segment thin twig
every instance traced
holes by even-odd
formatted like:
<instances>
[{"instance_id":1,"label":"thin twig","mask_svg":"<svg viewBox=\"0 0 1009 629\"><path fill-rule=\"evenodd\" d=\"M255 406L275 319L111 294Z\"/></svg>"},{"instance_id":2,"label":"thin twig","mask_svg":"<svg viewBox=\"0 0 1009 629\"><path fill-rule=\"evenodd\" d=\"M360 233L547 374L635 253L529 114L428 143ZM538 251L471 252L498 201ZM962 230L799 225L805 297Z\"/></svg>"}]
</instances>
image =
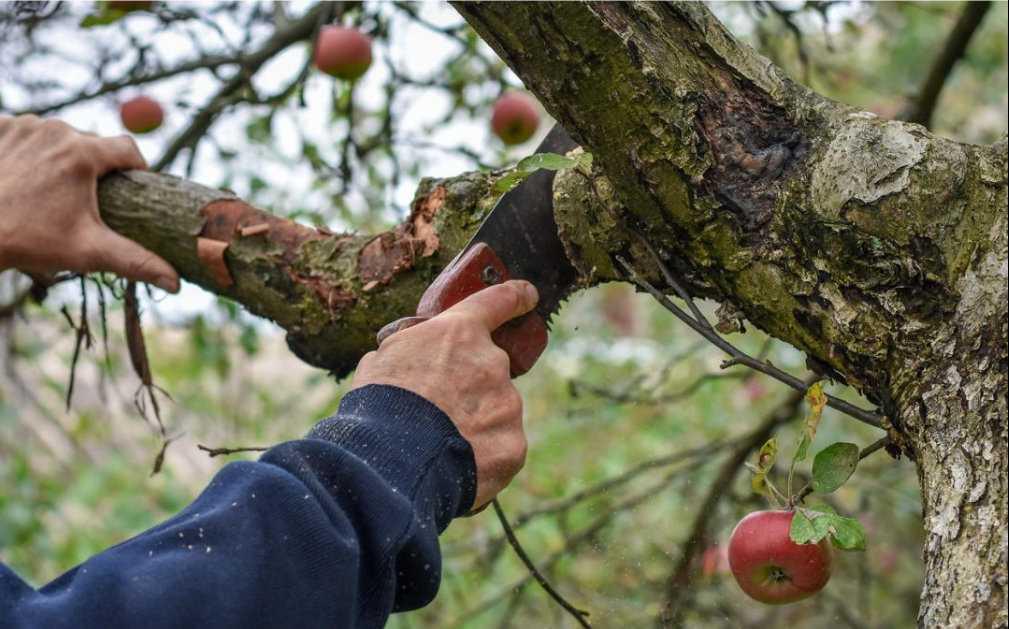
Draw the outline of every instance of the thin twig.
<instances>
[{"instance_id":1,"label":"thin twig","mask_svg":"<svg viewBox=\"0 0 1009 629\"><path fill-rule=\"evenodd\" d=\"M616 504L601 514L585 527L566 539L564 546L553 553L541 562L541 569L548 569L578 546L592 539L620 513L632 510L644 503L657 497L676 477L681 472L677 469L667 473L656 483ZM529 574L512 583L495 595L486 599L474 607L465 611L446 626L450 629L454 629L472 622L475 617L489 610L506 598L513 591L524 586L534 578ZM703 465L704 460L698 464Z\"/></svg>"},{"instance_id":2,"label":"thin twig","mask_svg":"<svg viewBox=\"0 0 1009 629\"><path fill-rule=\"evenodd\" d=\"M198 444L197 447L208 454L211 458L222 455L227 455L239 453L265 451L269 449L269 447L252 446L246 447L224 447L214 448L206 446L202 444Z\"/></svg>"},{"instance_id":3,"label":"thin twig","mask_svg":"<svg viewBox=\"0 0 1009 629\"><path fill-rule=\"evenodd\" d=\"M590 613L577 608L565 599L552 585L549 581L536 567L518 540L498 500L494 499L492 504L498 519L501 524L508 542L533 577L555 602L571 614L582 627L591 629L591 624L584 618Z\"/></svg>"},{"instance_id":4,"label":"thin twig","mask_svg":"<svg viewBox=\"0 0 1009 629\"><path fill-rule=\"evenodd\" d=\"M719 372L703 374L681 389L669 393L647 397L639 397L628 391L613 391L593 384L574 381L569 382L573 389L586 391L594 395L619 404L663 405L677 402L690 396L709 381L724 379L745 379L749 375L745 373Z\"/></svg>"},{"instance_id":5,"label":"thin twig","mask_svg":"<svg viewBox=\"0 0 1009 629\"><path fill-rule=\"evenodd\" d=\"M535 520L547 515L564 514L573 508L588 500L627 484L651 471L676 465L681 465L708 458L737 443L739 438L721 441L713 441L698 447L677 451L641 462L616 475L555 501L544 504L518 515L512 523L513 530L518 530ZM452 555L459 554L477 547L485 547L487 556L497 555L497 546L505 541L504 538L497 538L490 541L470 544Z\"/></svg>"},{"instance_id":6,"label":"thin twig","mask_svg":"<svg viewBox=\"0 0 1009 629\"><path fill-rule=\"evenodd\" d=\"M77 367L82 346L86 349L90 349L93 342L93 336L90 329L88 318L88 307L87 290L84 276L80 276L81 304L80 322L75 324L66 306L60 310L75 332L75 344L70 366L70 373L66 396L66 412L70 411L74 391Z\"/></svg>"},{"instance_id":7,"label":"thin twig","mask_svg":"<svg viewBox=\"0 0 1009 629\"><path fill-rule=\"evenodd\" d=\"M332 15L333 8L341 5L328 2L320 2L301 18L286 28L277 30L259 49L243 58L243 63L231 78L226 81L206 106L197 113L188 127L173 139L161 157L149 169L157 173L170 166L181 151L187 147L194 151L199 140L207 133L219 114L229 106L243 100L242 89L248 85L254 75L263 65L289 46L313 36L316 32L322 15Z\"/></svg>"},{"instance_id":8,"label":"thin twig","mask_svg":"<svg viewBox=\"0 0 1009 629\"><path fill-rule=\"evenodd\" d=\"M730 359L722 363L723 368L738 364L744 365L771 377L797 390L805 391L807 386L801 379L781 370L766 360L759 360L745 353L726 340L712 328L703 315L699 321L675 304L663 293L638 274L636 270L622 257L618 255L615 260L624 268L630 280L648 292L664 307L703 337L730 356ZM831 395L827 395L827 405L862 422L877 428L882 428L882 418L879 414L859 407ZM649 249L654 255L655 261L664 274L669 274L668 269L653 249ZM693 301L688 297L688 303Z\"/></svg>"}]
</instances>

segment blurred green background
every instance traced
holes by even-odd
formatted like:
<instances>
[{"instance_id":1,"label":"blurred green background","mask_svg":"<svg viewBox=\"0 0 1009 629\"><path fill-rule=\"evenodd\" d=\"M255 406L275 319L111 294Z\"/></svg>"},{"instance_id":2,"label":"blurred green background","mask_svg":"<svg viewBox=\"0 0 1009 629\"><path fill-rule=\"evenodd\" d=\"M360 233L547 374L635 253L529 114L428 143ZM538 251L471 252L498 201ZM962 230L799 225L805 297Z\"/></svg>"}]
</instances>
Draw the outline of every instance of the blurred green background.
<instances>
[{"instance_id":1,"label":"blurred green background","mask_svg":"<svg viewBox=\"0 0 1009 629\"><path fill-rule=\"evenodd\" d=\"M832 499L837 509L864 522L869 538L867 552L838 554L834 577L821 596L787 607L769 608L743 597L718 551L741 516L765 504L749 490L748 471L739 467L728 484L715 483L739 439L782 406L789 394L782 385L739 367L721 370L721 355L647 297L615 283L575 296L556 319L548 353L519 384L525 398L530 450L526 468L500 498L526 550L556 586L599 627L651 626L666 598L675 597L690 627L911 627L915 622L920 581L921 508L913 464L876 452ZM137 383L125 352L120 307L112 292L89 283L88 316L97 341L79 360L72 407L64 408L75 338L59 309L78 317L82 298L75 282L53 289L44 304L3 309L26 285L25 277L7 271L0 283L0 559L38 586L97 552L162 520L189 502L229 457L210 459L195 446L263 446L298 437L335 408L346 386L300 363L287 349L277 329L190 285L177 298L154 294L144 301L144 321L155 380L172 398L161 405L172 442L160 474L149 475L162 439L133 406ZM197 148L177 158L167 171L233 190L266 208L337 230L375 230L401 219L420 177L505 165L530 152L536 140L508 151L486 132L492 100L517 80L444 4L368 3L353 5L342 18L376 37L376 65L354 88L313 72L287 97L265 105L237 99ZM90 29L77 28L91 3L40 3L27 13L0 6L0 113L22 112L61 102L111 76L140 76L157 64L133 63L138 40L164 65L210 52L249 48L308 5L233 4L162 4L157 12ZM817 91L888 118L907 110L962 9L962 3L796 3L712 4L729 29ZM494 512L455 522L443 537L445 576L439 598L427 608L393 617L390 627L567 627L576 625L533 581L505 542ZM933 130L960 140L987 144L1006 132L1007 4L995 3L947 82L934 117ZM202 71L146 86L170 105L166 128L140 142L152 162L215 92L214 73ZM119 133L113 93L58 109L51 113L96 133ZM736 344L799 376L806 373L802 354L750 330L731 336ZM813 450L840 439L866 446L881 434L827 409ZM284 53L255 78L262 93L297 76L307 50L302 47ZM702 514L703 542L691 552L686 586L668 587ZM795 420L776 429L784 456L790 456L798 433ZM107 351L100 335L99 289L109 299ZM88 60L68 72L61 61L69 55ZM829 392L856 400L846 387L829 385ZM121 58L97 64L118 47Z\"/></svg>"}]
</instances>

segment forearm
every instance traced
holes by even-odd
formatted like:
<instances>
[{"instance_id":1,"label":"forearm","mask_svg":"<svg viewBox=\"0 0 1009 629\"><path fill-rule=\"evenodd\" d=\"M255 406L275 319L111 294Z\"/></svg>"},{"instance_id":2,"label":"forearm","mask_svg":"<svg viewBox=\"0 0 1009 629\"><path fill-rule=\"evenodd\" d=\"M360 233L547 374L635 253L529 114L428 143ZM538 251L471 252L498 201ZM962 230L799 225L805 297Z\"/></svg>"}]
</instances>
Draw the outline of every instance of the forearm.
<instances>
[{"instance_id":1,"label":"forearm","mask_svg":"<svg viewBox=\"0 0 1009 629\"><path fill-rule=\"evenodd\" d=\"M472 453L446 416L425 400L399 389L371 388L349 394L336 417L321 423L307 439L278 445L256 462L233 463L223 468L200 497L176 517L95 557L36 592L0 567L0 626L44 626L216 626L381 627L391 611L421 606L434 597L441 576L437 534L472 504L475 482Z\"/></svg>"}]
</instances>

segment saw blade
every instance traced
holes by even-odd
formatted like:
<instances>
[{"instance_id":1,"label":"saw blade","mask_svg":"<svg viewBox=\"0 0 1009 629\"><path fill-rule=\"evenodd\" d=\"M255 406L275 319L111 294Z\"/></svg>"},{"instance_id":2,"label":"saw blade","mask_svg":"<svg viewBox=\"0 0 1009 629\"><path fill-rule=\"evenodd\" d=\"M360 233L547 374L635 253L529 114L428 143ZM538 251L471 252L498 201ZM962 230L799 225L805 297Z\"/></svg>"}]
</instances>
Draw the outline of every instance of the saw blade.
<instances>
[{"instance_id":1,"label":"saw blade","mask_svg":"<svg viewBox=\"0 0 1009 629\"><path fill-rule=\"evenodd\" d=\"M573 290L579 274L570 261L559 237L553 209L553 183L556 171L540 169L530 175L515 188L504 194L480 226L463 251L479 241L491 246L508 268L513 278L530 281L539 291L539 301L536 310L547 322L558 309L563 301ZM537 148L536 153L566 153L578 146L563 128L557 123Z\"/></svg>"}]
</instances>

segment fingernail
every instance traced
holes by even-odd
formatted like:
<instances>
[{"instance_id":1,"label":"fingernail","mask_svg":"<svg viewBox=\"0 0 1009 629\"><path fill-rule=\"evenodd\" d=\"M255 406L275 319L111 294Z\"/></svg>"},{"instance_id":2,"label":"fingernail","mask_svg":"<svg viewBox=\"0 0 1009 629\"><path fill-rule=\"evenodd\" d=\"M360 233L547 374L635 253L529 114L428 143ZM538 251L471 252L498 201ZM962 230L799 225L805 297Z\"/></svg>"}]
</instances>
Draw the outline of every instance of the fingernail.
<instances>
[{"instance_id":1,"label":"fingernail","mask_svg":"<svg viewBox=\"0 0 1009 629\"><path fill-rule=\"evenodd\" d=\"M533 304L537 304L539 297L538 292L534 285L528 282L523 282L523 289L525 293L527 301Z\"/></svg>"},{"instance_id":2,"label":"fingernail","mask_svg":"<svg viewBox=\"0 0 1009 629\"><path fill-rule=\"evenodd\" d=\"M171 293L177 293L179 286L177 278L170 276L159 276L154 283L158 288Z\"/></svg>"}]
</instances>

